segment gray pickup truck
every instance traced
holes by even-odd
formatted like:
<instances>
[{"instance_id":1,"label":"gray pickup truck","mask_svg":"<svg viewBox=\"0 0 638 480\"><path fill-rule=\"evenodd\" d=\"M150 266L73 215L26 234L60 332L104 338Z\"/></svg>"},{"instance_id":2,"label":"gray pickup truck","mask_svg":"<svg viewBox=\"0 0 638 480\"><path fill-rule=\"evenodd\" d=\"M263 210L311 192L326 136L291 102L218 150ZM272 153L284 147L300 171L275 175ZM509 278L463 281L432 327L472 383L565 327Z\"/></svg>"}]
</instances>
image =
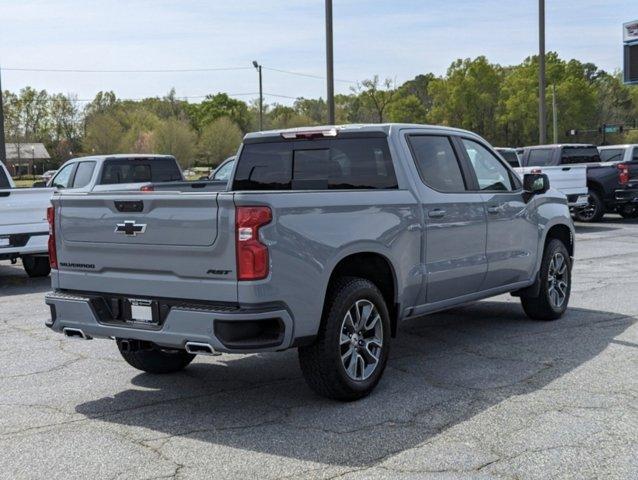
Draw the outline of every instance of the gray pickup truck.
<instances>
[{"instance_id":1,"label":"gray pickup truck","mask_svg":"<svg viewBox=\"0 0 638 480\"><path fill-rule=\"evenodd\" d=\"M466 131L442 127L388 124L300 129L247 134L240 150L229 183L220 191L196 189L106 193L61 193L54 195L51 219L52 292L45 297L52 314L47 326L69 337L115 339L123 358L134 367L152 373L174 372L185 368L197 354L264 352L298 348L301 367L308 384L320 395L347 401L365 396L376 386L386 365L391 341L401 321L507 292L520 297L526 314L533 319L552 320L562 316L569 302L575 234L565 196L551 189L544 174L528 174L521 180L481 137Z\"/></svg>"}]
</instances>

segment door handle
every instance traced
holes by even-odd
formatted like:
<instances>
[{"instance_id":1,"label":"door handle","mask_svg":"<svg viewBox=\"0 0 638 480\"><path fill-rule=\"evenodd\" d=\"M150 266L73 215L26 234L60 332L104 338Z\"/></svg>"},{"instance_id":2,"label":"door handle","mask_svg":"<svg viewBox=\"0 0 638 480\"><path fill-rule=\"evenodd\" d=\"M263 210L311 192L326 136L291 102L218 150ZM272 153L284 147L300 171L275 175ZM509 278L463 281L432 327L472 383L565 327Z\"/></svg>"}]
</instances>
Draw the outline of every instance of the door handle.
<instances>
[{"instance_id":1,"label":"door handle","mask_svg":"<svg viewBox=\"0 0 638 480\"><path fill-rule=\"evenodd\" d=\"M432 218L441 218L445 216L446 212L445 210L441 209L433 209L435 210L431 210L428 212L428 216Z\"/></svg>"},{"instance_id":2,"label":"door handle","mask_svg":"<svg viewBox=\"0 0 638 480\"><path fill-rule=\"evenodd\" d=\"M493 214L497 214L502 212L503 210L503 206L501 205L496 205L498 206L492 205L487 208L488 213Z\"/></svg>"}]
</instances>

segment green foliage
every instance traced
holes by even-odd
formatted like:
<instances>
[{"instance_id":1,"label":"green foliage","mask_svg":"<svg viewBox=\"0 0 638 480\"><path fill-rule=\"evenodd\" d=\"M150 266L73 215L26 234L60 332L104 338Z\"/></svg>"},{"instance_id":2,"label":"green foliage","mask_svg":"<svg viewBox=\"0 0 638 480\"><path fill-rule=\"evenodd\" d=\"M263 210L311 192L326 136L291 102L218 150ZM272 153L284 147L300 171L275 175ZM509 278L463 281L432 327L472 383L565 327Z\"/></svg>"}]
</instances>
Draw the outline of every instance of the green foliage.
<instances>
[{"instance_id":1,"label":"green foliage","mask_svg":"<svg viewBox=\"0 0 638 480\"><path fill-rule=\"evenodd\" d=\"M202 132L199 143L199 153L205 164L210 165L217 165L223 160L236 153L243 137L241 129L230 119L226 117L222 117L205 126Z\"/></svg>"},{"instance_id":2,"label":"green foliage","mask_svg":"<svg viewBox=\"0 0 638 480\"><path fill-rule=\"evenodd\" d=\"M242 131L247 131L251 118L246 103L240 100L234 99L224 93L220 93L215 95L208 95L201 103L195 104L189 104L188 111L191 121L196 129L200 131L205 127L221 117L228 117L239 126Z\"/></svg>"}]
</instances>

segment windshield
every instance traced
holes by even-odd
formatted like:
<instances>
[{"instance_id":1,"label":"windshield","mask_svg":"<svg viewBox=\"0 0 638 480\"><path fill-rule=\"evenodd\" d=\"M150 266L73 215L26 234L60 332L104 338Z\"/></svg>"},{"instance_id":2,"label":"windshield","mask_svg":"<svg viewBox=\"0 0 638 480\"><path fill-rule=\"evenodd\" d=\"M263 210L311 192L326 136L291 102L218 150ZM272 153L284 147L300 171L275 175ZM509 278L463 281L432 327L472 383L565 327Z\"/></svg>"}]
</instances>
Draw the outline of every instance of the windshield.
<instances>
[{"instance_id":1,"label":"windshield","mask_svg":"<svg viewBox=\"0 0 638 480\"><path fill-rule=\"evenodd\" d=\"M506 160L508 164L514 168L515 168L520 166L519 162L519 158L517 154L514 150L497 150L500 155Z\"/></svg>"}]
</instances>

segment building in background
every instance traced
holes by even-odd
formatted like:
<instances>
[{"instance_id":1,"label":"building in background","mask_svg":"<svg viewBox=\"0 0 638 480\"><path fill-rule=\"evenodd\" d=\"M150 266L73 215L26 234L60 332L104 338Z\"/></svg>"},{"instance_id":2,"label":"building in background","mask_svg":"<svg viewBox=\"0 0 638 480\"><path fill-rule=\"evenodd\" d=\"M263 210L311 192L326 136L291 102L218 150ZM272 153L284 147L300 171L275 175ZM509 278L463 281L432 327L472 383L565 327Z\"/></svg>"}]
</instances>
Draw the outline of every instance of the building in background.
<instances>
[{"instance_id":1,"label":"building in background","mask_svg":"<svg viewBox=\"0 0 638 480\"><path fill-rule=\"evenodd\" d=\"M37 175L41 175L50 167L50 156L43 143L5 143L6 155L6 165L12 176L17 177L25 175L33 176Z\"/></svg>"}]
</instances>

